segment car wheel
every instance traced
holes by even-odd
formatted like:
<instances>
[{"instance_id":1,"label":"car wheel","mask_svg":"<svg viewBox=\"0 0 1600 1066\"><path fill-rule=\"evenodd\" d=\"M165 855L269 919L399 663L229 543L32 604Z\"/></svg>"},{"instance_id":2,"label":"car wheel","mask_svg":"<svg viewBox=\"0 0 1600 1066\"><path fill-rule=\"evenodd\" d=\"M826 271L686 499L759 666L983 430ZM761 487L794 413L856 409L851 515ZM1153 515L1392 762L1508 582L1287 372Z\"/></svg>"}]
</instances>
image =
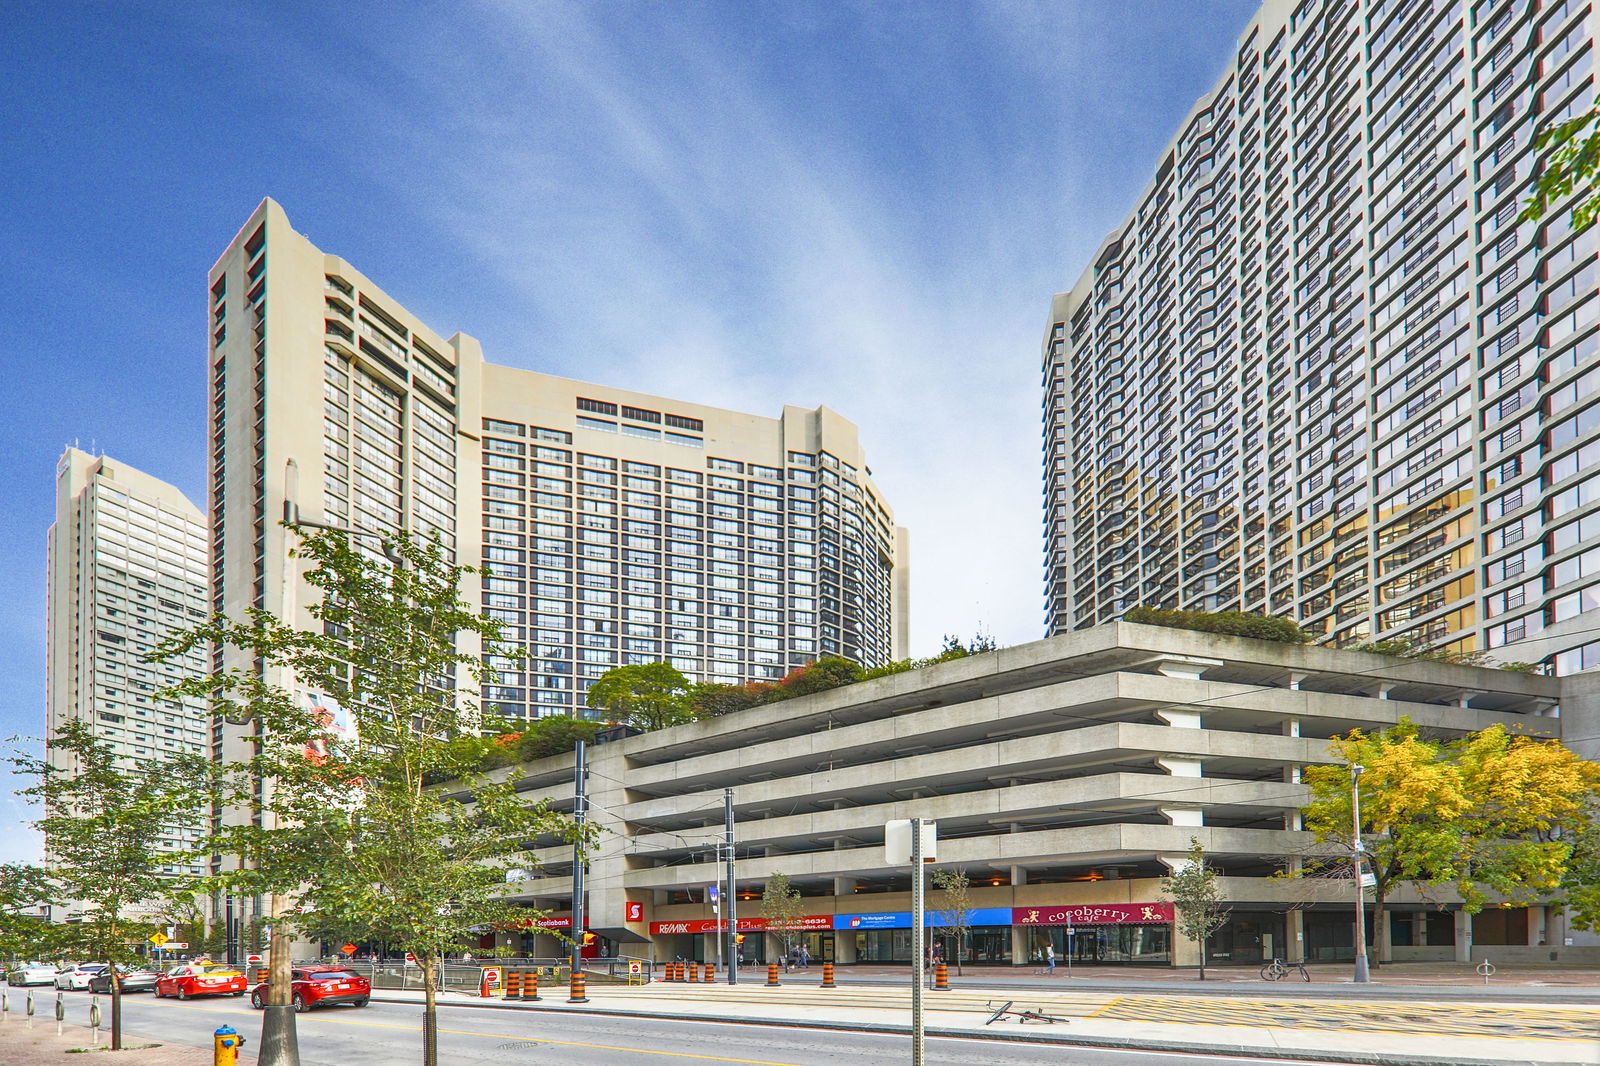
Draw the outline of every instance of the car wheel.
<instances>
[{"instance_id":1,"label":"car wheel","mask_svg":"<svg viewBox=\"0 0 1600 1066\"><path fill-rule=\"evenodd\" d=\"M369 1002L369 998L362 998L355 1001L353 1005L357 1007L365 1007Z\"/></svg>"},{"instance_id":2,"label":"car wheel","mask_svg":"<svg viewBox=\"0 0 1600 1066\"><path fill-rule=\"evenodd\" d=\"M251 993L250 1001L253 1008L259 1010L263 1010L266 1004L262 995L259 991Z\"/></svg>"},{"instance_id":3,"label":"car wheel","mask_svg":"<svg viewBox=\"0 0 1600 1066\"><path fill-rule=\"evenodd\" d=\"M190 998L188 990L180 985L177 995L177 998L181 1000L187 1000Z\"/></svg>"},{"instance_id":4,"label":"car wheel","mask_svg":"<svg viewBox=\"0 0 1600 1066\"><path fill-rule=\"evenodd\" d=\"M305 1013L309 1011L310 1005L301 994L296 993L293 997L293 1006L296 1013Z\"/></svg>"},{"instance_id":5,"label":"car wheel","mask_svg":"<svg viewBox=\"0 0 1600 1066\"><path fill-rule=\"evenodd\" d=\"M245 994L245 990L240 990L230 993L235 997L239 996L243 996Z\"/></svg>"}]
</instances>

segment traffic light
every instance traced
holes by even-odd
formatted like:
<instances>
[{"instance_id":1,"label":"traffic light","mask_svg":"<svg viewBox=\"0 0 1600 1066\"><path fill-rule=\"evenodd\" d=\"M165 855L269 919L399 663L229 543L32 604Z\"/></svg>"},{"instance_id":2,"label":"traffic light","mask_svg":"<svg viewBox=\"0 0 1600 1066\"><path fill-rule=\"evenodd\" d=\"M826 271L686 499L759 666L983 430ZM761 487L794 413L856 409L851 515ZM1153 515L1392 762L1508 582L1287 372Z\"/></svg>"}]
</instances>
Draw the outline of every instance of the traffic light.
<instances>
[{"instance_id":1,"label":"traffic light","mask_svg":"<svg viewBox=\"0 0 1600 1066\"><path fill-rule=\"evenodd\" d=\"M745 940L745 934L736 934L735 940L737 945L742 945Z\"/></svg>"},{"instance_id":2,"label":"traffic light","mask_svg":"<svg viewBox=\"0 0 1600 1066\"><path fill-rule=\"evenodd\" d=\"M581 943L583 947L588 947L592 945L596 938L596 934L587 930L582 931Z\"/></svg>"}]
</instances>

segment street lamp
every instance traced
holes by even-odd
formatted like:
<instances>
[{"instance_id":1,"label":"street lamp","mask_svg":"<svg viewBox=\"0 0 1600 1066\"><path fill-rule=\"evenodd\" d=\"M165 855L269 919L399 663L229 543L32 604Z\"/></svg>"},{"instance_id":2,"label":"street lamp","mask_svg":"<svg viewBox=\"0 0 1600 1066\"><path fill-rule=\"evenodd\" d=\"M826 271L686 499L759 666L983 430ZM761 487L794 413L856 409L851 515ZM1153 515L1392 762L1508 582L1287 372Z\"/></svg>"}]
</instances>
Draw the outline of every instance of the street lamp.
<instances>
[{"instance_id":1,"label":"street lamp","mask_svg":"<svg viewBox=\"0 0 1600 1066\"><path fill-rule=\"evenodd\" d=\"M1362 840L1358 780L1365 767L1359 764L1351 764L1351 793L1353 830L1352 843L1352 858L1356 901L1354 983L1370 983L1365 927L1365 908L1362 860L1364 849Z\"/></svg>"}]
</instances>

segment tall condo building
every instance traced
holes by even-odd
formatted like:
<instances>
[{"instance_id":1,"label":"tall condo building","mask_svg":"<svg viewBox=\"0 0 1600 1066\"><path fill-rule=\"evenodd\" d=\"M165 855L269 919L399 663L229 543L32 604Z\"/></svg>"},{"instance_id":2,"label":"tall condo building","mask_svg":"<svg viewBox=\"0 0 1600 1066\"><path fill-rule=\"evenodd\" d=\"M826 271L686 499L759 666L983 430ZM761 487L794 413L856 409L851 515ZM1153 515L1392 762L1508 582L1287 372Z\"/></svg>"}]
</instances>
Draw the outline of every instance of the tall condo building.
<instances>
[{"instance_id":1,"label":"tall condo building","mask_svg":"<svg viewBox=\"0 0 1600 1066\"><path fill-rule=\"evenodd\" d=\"M170 754L207 752L208 711L201 700L160 698L159 689L206 668L205 655L193 652L183 663L150 664L142 661L166 636L204 620L209 610L209 535L202 513L176 488L112 459L68 447L57 465L56 518L48 533L47 592L47 744L68 721L84 721L111 747L115 757L126 769L137 769ZM198 830L175 826L161 843L173 849L188 849L198 838ZM199 868L176 863L166 869L173 873L200 872ZM62 769L72 770L60 752L50 752Z\"/></svg>"},{"instance_id":2,"label":"tall condo building","mask_svg":"<svg viewBox=\"0 0 1600 1066\"><path fill-rule=\"evenodd\" d=\"M1055 297L1043 350L1047 629L1056 633L1113 619L1135 605L1287 613L1335 644L1401 637L1511 660L1544 660L1559 674L1600 665L1600 423L1595 234L1574 235L1561 206L1536 225L1518 217L1534 168L1536 131L1591 107L1596 13L1590 0L1265 0L1216 87L1192 109L1126 221L1106 240L1072 291Z\"/></svg>"},{"instance_id":3,"label":"tall condo building","mask_svg":"<svg viewBox=\"0 0 1600 1066\"><path fill-rule=\"evenodd\" d=\"M483 700L508 715L580 713L589 681L616 665L668 659L692 679L737 683L774 677L825 653L873 664L905 655L906 542L866 465L854 426L830 410L786 407L778 419L750 415L485 363L479 343L465 334L440 337L345 261L316 249L269 199L260 205L210 273L212 521L215 529L213 606L234 615L254 605L305 624L306 590L288 553L294 536L278 524L288 506L306 520L381 533L398 529L439 536L458 558L489 570L468 594L501 621L526 658L489 659L497 673Z\"/></svg>"}]
</instances>

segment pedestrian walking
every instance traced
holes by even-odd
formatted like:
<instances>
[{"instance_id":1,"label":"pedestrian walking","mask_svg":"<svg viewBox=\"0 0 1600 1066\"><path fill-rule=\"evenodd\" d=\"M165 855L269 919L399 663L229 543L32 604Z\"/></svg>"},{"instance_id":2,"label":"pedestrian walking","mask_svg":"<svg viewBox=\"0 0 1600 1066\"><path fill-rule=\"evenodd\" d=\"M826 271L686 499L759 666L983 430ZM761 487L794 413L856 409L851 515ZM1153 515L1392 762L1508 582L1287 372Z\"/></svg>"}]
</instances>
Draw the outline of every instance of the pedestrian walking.
<instances>
[{"instance_id":1,"label":"pedestrian walking","mask_svg":"<svg viewBox=\"0 0 1600 1066\"><path fill-rule=\"evenodd\" d=\"M1054 949L1053 944L1047 944L1045 950L1045 973L1050 976L1054 976L1056 965L1056 955Z\"/></svg>"},{"instance_id":2,"label":"pedestrian walking","mask_svg":"<svg viewBox=\"0 0 1600 1066\"><path fill-rule=\"evenodd\" d=\"M800 966L802 969L809 968L809 962L810 958L808 945L802 942L799 948L799 952Z\"/></svg>"}]
</instances>

